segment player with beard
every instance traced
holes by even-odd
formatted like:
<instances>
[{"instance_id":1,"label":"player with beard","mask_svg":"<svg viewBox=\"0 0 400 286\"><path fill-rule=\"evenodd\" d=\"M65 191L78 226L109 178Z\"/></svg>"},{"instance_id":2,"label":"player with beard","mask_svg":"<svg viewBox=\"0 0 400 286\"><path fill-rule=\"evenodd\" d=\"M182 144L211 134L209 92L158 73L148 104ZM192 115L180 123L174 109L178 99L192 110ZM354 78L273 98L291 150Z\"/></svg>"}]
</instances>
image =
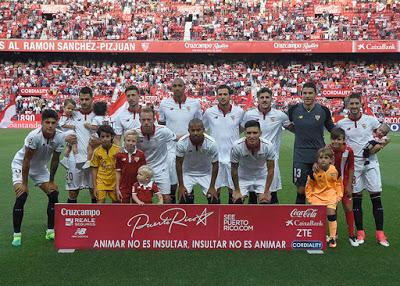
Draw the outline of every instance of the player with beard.
<instances>
[{"instance_id":1,"label":"player with beard","mask_svg":"<svg viewBox=\"0 0 400 286\"><path fill-rule=\"evenodd\" d=\"M382 187L379 162L376 154L385 146L380 144L375 145L370 151L369 164L365 165L365 159L363 156L364 148L373 138L374 131L382 124L374 117L362 113L361 109L362 103L361 98L361 94L357 93L353 93L349 97L348 107L349 113L348 117L341 120L336 125L346 131L346 144L353 149L354 155L354 171L353 194L353 210L356 228L357 228L357 242L362 245L365 241L365 233L363 224L362 201L362 193L364 189L368 191L372 202L373 214L375 220L376 230L375 236L378 243L383 246L388 247L389 243L383 231L384 215L381 199Z\"/></svg>"},{"instance_id":2,"label":"player with beard","mask_svg":"<svg viewBox=\"0 0 400 286\"><path fill-rule=\"evenodd\" d=\"M168 153L168 146L172 141L176 141L176 135L168 128L164 126L155 125L155 111L151 108L145 107L141 109L140 118L141 127L137 131L139 135L138 138L137 147L144 152L147 164L151 167L154 172L153 180L155 181L163 197L164 203L171 203L170 192L171 192L170 183Z\"/></svg>"},{"instance_id":3,"label":"player with beard","mask_svg":"<svg viewBox=\"0 0 400 286\"><path fill-rule=\"evenodd\" d=\"M228 203L233 203L232 194L234 186L231 175L230 153L234 142L240 138L241 129L240 125L242 121L244 112L240 107L231 104L231 98L232 90L226 85L221 85L217 87L217 97L218 105L210 108L205 111L203 119L205 129L209 131L211 136L215 139L218 147L219 160L219 169L216 184L219 196L223 187L227 187L229 196Z\"/></svg>"},{"instance_id":4,"label":"player with beard","mask_svg":"<svg viewBox=\"0 0 400 286\"><path fill-rule=\"evenodd\" d=\"M95 115L92 110L93 102L93 93L91 87L84 87L80 90L79 95L80 108L78 111L74 111L73 116L74 120L75 132L76 134L67 135L65 139L71 145L77 142L78 149L78 153L75 157L76 164L70 164L67 172L65 189L69 192L68 199L68 203L77 203L77 200L80 190L85 189L89 189L91 197L92 203L96 203L96 198L93 193L93 189L91 171L89 168L84 169L83 167L87 160L87 154L88 146L90 143L93 149L100 145L98 139L91 138L92 133L91 128L91 121Z\"/></svg>"},{"instance_id":5,"label":"player with beard","mask_svg":"<svg viewBox=\"0 0 400 286\"><path fill-rule=\"evenodd\" d=\"M128 105L128 107L123 109L119 112L115 118L114 129L116 135L114 139L114 144L120 145L122 136L126 131L140 128L140 122L139 118L140 112L141 107L139 103L140 101L140 94L139 90L136 86L132 85L125 88L125 94Z\"/></svg>"},{"instance_id":6,"label":"player with beard","mask_svg":"<svg viewBox=\"0 0 400 286\"><path fill-rule=\"evenodd\" d=\"M218 152L215 140L210 136L204 133L204 129L203 122L199 119L192 119L189 124L188 128L189 134L184 135L178 142L176 148L176 170L178 178L179 188L178 186L179 196L179 202L181 203L194 204L194 186L198 184L209 203L219 203L219 198L215 188L215 184L218 172Z\"/></svg>"},{"instance_id":7,"label":"player with beard","mask_svg":"<svg viewBox=\"0 0 400 286\"><path fill-rule=\"evenodd\" d=\"M325 128L330 132L334 127L331 114L328 108L317 103L315 99L317 92L315 83L311 82L306 82L302 88L302 92L303 102L290 107L288 111L289 119L291 123L287 128L295 134L293 158L293 182L297 188L296 204L305 204L305 186L307 181L307 177L312 174L313 166L318 150L325 146L324 137L324 132Z\"/></svg>"}]
</instances>

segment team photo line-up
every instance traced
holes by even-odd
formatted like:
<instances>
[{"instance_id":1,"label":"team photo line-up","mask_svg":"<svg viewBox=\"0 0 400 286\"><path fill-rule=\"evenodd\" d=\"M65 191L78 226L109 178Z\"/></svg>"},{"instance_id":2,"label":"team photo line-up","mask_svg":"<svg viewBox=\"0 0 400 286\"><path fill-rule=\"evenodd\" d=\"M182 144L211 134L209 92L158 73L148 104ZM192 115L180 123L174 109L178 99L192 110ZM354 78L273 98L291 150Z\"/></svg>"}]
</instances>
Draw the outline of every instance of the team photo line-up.
<instances>
[{"instance_id":1,"label":"team photo line-up","mask_svg":"<svg viewBox=\"0 0 400 286\"><path fill-rule=\"evenodd\" d=\"M54 240L54 207L58 200L58 187L54 180L59 163L66 169L65 189L68 193L68 203L76 203L80 190L89 189L92 203L105 203L107 197L114 203L151 204L155 195L159 204L194 204L194 187L198 186L210 204L219 204L222 188L228 188L228 204L243 204L247 199L249 204L279 204L278 192L282 187L279 166L279 158L282 130L287 129L295 135L293 158L293 182L297 189L296 204L326 205L327 209L328 230L327 241L330 248L336 248L337 232L336 212L338 203L342 201L348 229L348 238L351 245L356 247L363 244L366 236L363 225L362 192L367 189L371 198L376 228L375 237L378 244L388 247L389 243L383 231L383 209L381 199L382 186L379 163L376 153L389 143L388 126L380 123L377 118L362 113L362 94L352 92L347 101L348 116L334 124L328 108L316 102L317 89L313 82L307 82L302 87L302 102L290 107L287 114L272 107L273 100L271 89L261 88L257 93L256 107L245 111L239 107L231 104L231 88L227 85L220 85L216 90L218 104L202 111L199 100L186 97L184 79L176 78L171 85L172 96L161 101L158 111L151 107L140 107L140 90L135 86L126 87L125 93L127 104L112 120L107 114L107 104L103 102L93 103L93 93L90 87L80 88L78 109L75 100L66 99L63 104L63 114L59 117L56 111L46 108L42 113L42 125L28 134L21 149L17 152L11 164L13 186L16 196L13 212L13 246L20 246L22 241L21 228L25 205L28 195L28 177L48 196L46 240ZM324 130L330 131L331 143L325 146ZM64 151L64 157L60 162L60 154Z\"/></svg>"}]
</instances>

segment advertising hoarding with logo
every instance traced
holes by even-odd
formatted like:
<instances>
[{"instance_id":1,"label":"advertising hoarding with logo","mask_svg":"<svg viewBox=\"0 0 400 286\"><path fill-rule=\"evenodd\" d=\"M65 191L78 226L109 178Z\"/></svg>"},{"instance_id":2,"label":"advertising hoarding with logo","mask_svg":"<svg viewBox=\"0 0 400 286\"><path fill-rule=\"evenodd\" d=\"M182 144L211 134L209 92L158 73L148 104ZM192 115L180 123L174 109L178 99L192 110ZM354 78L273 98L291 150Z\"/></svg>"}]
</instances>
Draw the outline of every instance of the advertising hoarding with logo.
<instances>
[{"instance_id":1,"label":"advertising hoarding with logo","mask_svg":"<svg viewBox=\"0 0 400 286\"><path fill-rule=\"evenodd\" d=\"M148 205L144 206L132 205L118 205L56 204L56 249L240 249L321 250L325 248L326 220L326 208L322 206L281 205L277 206L215 205Z\"/></svg>"}]
</instances>

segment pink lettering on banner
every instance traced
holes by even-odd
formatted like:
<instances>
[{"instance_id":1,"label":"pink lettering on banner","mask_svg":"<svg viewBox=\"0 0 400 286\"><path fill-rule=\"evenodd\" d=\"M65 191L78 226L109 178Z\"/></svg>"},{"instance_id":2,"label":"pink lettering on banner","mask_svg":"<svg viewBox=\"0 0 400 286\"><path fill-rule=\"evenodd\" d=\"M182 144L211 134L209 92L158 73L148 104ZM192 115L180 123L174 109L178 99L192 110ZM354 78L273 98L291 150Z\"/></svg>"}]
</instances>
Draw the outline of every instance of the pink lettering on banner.
<instances>
[{"instance_id":1,"label":"pink lettering on banner","mask_svg":"<svg viewBox=\"0 0 400 286\"><path fill-rule=\"evenodd\" d=\"M326 208L322 206L292 206L288 205L271 207L265 206L193 205L185 205L177 207L173 205L147 205L142 207L135 205L116 205L56 204L56 248L61 249L207 249L321 249L325 249L326 217Z\"/></svg>"}]
</instances>

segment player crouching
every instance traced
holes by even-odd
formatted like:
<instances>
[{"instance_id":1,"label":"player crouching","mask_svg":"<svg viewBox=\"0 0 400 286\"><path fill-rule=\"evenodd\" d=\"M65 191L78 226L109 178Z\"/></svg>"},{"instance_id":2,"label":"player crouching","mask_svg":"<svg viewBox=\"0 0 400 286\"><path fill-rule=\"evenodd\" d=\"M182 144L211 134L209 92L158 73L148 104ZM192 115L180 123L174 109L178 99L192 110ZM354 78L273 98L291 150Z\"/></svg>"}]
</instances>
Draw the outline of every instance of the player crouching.
<instances>
[{"instance_id":1,"label":"player crouching","mask_svg":"<svg viewBox=\"0 0 400 286\"><path fill-rule=\"evenodd\" d=\"M56 130L58 119L58 114L53 110L47 109L42 112L42 127L35 129L29 133L24 142L24 147L17 152L11 164L13 187L16 194L16 200L13 209L13 221L14 233L12 246L21 246L21 227L24 211L24 207L28 194L28 175L32 179L34 183L46 193L48 197L47 216L48 216L47 229L45 237L48 240L54 240L55 235L54 230L54 206L58 201L58 187L54 182L54 178L58 167L60 154L64 148L64 136L61 131ZM50 171L48 170L47 165L51 158Z\"/></svg>"}]
</instances>

